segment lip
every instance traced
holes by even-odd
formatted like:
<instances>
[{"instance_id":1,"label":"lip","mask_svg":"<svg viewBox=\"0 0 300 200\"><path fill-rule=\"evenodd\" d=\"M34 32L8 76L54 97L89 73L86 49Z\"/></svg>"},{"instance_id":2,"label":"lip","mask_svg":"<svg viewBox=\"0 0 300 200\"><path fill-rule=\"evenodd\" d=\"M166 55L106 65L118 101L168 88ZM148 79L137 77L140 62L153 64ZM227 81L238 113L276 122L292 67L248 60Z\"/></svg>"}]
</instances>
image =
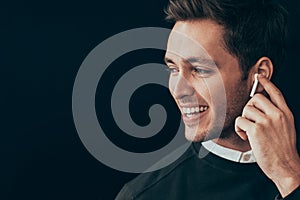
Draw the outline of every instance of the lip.
<instances>
[{"instance_id":1,"label":"lip","mask_svg":"<svg viewBox=\"0 0 300 200\"><path fill-rule=\"evenodd\" d=\"M209 107L207 110L200 112L196 114L192 115L192 117L187 117L186 114L182 113L180 114L182 114L182 118L185 124L185 125L190 126L194 126L199 124L200 120L200 118L202 118L205 114L206 116L206 114L209 109Z\"/></svg>"}]
</instances>

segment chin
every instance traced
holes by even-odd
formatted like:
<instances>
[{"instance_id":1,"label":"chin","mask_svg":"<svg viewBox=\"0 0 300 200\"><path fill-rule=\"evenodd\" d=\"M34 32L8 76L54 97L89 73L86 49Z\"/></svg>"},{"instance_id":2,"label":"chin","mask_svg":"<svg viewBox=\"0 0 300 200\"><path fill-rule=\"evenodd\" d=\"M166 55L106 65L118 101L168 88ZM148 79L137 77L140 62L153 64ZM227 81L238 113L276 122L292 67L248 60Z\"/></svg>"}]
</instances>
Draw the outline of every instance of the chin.
<instances>
[{"instance_id":1,"label":"chin","mask_svg":"<svg viewBox=\"0 0 300 200\"><path fill-rule=\"evenodd\" d=\"M200 142L205 140L203 139L205 139L207 135L207 131L201 130L202 131L194 129L186 126L185 129L185 137L188 141L193 142Z\"/></svg>"},{"instance_id":2,"label":"chin","mask_svg":"<svg viewBox=\"0 0 300 200\"><path fill-rule=\"evenodd\" d=\"M199 127L193 127L185 126L185 137L188 141L193 142L199 142L206 141L222 137L222 133L223 127L216 126L208 129L199 129Z\"/></svg>"}]
</instances>

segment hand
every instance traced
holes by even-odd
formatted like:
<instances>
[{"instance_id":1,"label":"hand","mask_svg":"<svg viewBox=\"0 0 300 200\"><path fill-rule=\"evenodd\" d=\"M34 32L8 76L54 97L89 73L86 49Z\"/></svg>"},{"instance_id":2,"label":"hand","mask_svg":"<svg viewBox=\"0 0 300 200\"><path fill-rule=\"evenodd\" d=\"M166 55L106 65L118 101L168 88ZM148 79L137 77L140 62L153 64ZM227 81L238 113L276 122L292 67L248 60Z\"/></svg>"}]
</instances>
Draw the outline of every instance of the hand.
<instances>
[{"instance_id":1,"label":"hand","mask_svg":"<svg viewBox=\"0 0 300 200\"><path fill-rule=\"evenodd\" d=\"M243 110L242 116L237 118L235 124L235 130L240 137L244 140L248 140L258 164L265 174L275 183L283 198L294 190L294 189L300 185L300 160L296 146L296 134L293 115L288 107L282 94L276 86L266 78L260 75L258 77L259 82L271 98L269 99L262 94L255 94L246 105Z\"/></svg>"}]
</instances>

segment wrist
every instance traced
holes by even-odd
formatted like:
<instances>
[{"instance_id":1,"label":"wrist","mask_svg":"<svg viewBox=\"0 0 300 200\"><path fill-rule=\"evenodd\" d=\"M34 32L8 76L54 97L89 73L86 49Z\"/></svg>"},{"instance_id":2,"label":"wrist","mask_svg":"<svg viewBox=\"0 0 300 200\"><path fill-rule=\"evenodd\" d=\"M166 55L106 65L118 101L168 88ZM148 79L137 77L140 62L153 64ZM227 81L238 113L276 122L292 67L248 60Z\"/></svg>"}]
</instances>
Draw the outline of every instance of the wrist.
<instances>
[{"instance_id":1,"label":"wrist","mask_svg":"<svg viewBox=\"0 0 300 200\"><path fill-rule=\"evenodd\" d=\"M280 181L275 182L275 184L277 187L282 197L284 198L294 191L296 188L300 186L300 179L297 179L293 177L286 177L288 178L284 178Z\"/></svg>"},{"instance_id":2,"label":"wrist","mask_svg":"<svg viewBox=\"0 0 300 200\"><path fill-rule=\"evenodd\" d=\"M289 165L289 167L277 171L277 172L281 171L284 173L276 173L276 177L275 178L271 178L273 182L274 182L282 197L284 198L292 192L298 187L300 186L300 162L296 162L292 165Z\"/></svg>"}]
</instances>

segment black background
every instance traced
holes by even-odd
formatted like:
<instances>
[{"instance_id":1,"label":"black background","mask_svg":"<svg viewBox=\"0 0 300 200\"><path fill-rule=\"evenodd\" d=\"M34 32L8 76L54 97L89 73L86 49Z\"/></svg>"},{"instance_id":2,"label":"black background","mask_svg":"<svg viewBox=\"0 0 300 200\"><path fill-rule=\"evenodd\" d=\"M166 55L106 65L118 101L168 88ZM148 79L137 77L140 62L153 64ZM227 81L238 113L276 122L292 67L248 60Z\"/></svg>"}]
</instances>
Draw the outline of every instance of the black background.
<instances>
[{"instance_id":1,"label":"black background","mask_svg":"<svg viewBox=\"0 0 300 200\"><path fill-rule=\"evenodd\" d=\"M91 156L82 144L75 129L72 116L72 89L76 74L82 62L92 49L107 38L123 31L134 28L151 26L160 27L172 27L164 21L163 9L168 1L162 0L140 1L136 0L126 1L117 0L108 2L100 1L27 1L11 1L0 6L1 61L1 84L2 88L1 103L1 145L0 199L113 199L124 183L137 175L117 171L102 164ZM274 80L285 95L286 99L294 113L298 125L300 112L297 101L299 80L298 47L300 43L299 36L300 31L299 26L300 8L297 0L285 2L291 14L290 36L288 58L282 71L281 78ZM155 141L150 141L147 150L155 145ZM137 56L141 63L149 60L143 60L143 56ZM128 57L126 62L131 63L132 57ZM153 59L160 57L159 52ZM156 143L158 149L160 140Z\"/></svg>"}]
</instances>

